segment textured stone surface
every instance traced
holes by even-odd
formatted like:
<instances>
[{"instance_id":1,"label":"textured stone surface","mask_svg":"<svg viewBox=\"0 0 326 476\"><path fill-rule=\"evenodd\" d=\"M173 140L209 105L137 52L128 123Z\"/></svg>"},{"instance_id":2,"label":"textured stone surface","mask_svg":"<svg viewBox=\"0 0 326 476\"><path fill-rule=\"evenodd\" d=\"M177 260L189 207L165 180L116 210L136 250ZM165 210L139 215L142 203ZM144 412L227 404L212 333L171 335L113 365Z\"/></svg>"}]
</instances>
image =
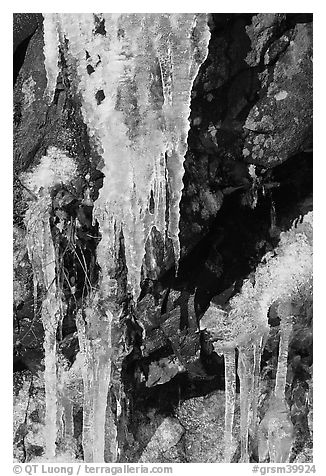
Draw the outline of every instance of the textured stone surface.
<instances>
[{"instance_id":1,"label":"textured stone surface","mask_svg":"<svg viewBox=\"0 0 326 476\"><path fill-rule=\"evenodd\" d=\"M169 417L165 419L157 429L152 438L148 444L140 459L139 458L139 463L157 462L161 462L161 455L172 447L176 445L184 433L184 429L177 419Z\"/></svg>"},{"instance_id":2,"label":"textured stone surface","mask_svg":"<svg viewBox=\"0 0 326 476\"><path fill-rule=\"evenodd\" d=\"M188 463L214 463L223 462L224 440L224 392L214 392L216 393L202 397L193 398L183 403L177 412L177 417L185 429L185 434L183 438L185 455ZM239 415L237 407L235 415L235 420L234 431L235 441L234 452L236 448L236 440L239 430Z\"/></svg>"},{"instance_id":3,"label":"textured stone surface","mask_svg":"<svg viewBox=\"0 0 326 476\"><path fill-rule=\"evenodd\" d=\"M311 146L312 142L312 30L311 24L297 24L293 30L287 32L278 40L281 44L279 53L276 58L272 56L272 45L266 50L264 60L264 68L260 75L262 83L262 93L260 99L250 111L244 125L244 130L248 132L243 149L243 155L248 162L268 167L280 164L292 155Z\"/></svg>"}]
</instances>

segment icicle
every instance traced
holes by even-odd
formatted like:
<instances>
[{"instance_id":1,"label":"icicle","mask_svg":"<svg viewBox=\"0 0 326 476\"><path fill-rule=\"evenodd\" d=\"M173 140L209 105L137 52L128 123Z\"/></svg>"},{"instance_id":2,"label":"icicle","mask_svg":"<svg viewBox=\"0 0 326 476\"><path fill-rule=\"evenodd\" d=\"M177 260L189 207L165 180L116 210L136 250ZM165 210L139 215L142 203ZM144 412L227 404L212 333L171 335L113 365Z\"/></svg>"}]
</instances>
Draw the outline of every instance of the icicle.
<instances>
[{"instance_id":1,"label":"icicle","mask_svg":"<svg viewBox=\"0 0 326 476\"><path fill-rule=\"evenodd\" d=\"M275 203L272 197L271 201L270 218L270 232L271 234L275 233L276 227L276 218L277 218L276 214Z\"/></svg>"},{"instance_id":2,"label":"icicle","mask_svg":"<svg viewBox=\"0 0 326 476\"><path fill-rule=\"evenodd\" d=\"M34 278L36 277L39 283L45 290L45 298L42 305L42 320L44 331L45 371L44 370L45 387L46 409L45 420L46 448L45 455L48 460L53 460L55 456L57 429L57 390L56 367L56 336L57 328L60 318L60 306L56 295L55 274L55 255L49 221L49 199L46 197L32 204L27 211L25 220L27 231L27 244L29 257L33 268Z\"/></svg>"},{"instance_id":3,"label":"icicle","mask_svg":"<svg viewBox=\"0 0 326 476\"><path fill-rule=\"evenodd\" d=\"M59 70L58 64L59 60L59 39L57 27L57 13L45 13L43 15L44 19L43 23L44 37L44 64L46 72L47 78L47 84L45 92L45 97L50 105L53 100L56 87Z\"/></svg>"},{"instance_id":4,"label":"icicle","mask_svg":"<svg viewBox=\"0 0 326 476\"><path fill-rule=\"evenodd\" d=\"M74 432L73 409L73 403L70 397L64 397L62 400L63 413L64 427L64 435L65 441L73 440Z\"/></svg>"},{"instance_id":5,"label":"icicle","mask_svg":"<svg viewBox=\"0 0 326 476\"><path fill-rule=\"evenodd\" d=\"M57 390L56 367L56 333L59 320L59 310L55 296L51 296L43 302L42 315L42 320L45 332L44 341L45 360L44 358L45 368L44 374L45 382L46 408L45 422L46 432L46 450L45 455L48 460L53 460L55 454L57 431L56 420L57 422Z\"/></svg>"},{"instance_id":6,"label":"icicle","mask_svg":"<svg viewBox=\"0 0 326 476\"><path fill-rule=\"evenodd\" d=\"M278 361L276 379L275 388L274 393L276 398L281 399L285 399L285 394L287 371L288 350L290 337L292 330L293 325L292 322L293 319L292 314L292 307L291 303L286 303L278 306L278 312L281 319L280 328L280 339Z\"/></svg>"},{"instance_id":7,"label":"icicle","mask_svg":"<svg viewBox=\"0 0 326 476\"><path fill-rule=\"evenodd\" d=\"M83 414L83 440L84 462L104 462L105 425L106 419L108 389L110 384L111 364L111 328L112 314L107 310L105 317L99 315L99 311L96 308L97 303L95 299L91 307L85 309L85 321L81 311L77 314L76 322L78 333L81 353L84 361L83 370L84 393Z\"/></svg>"},{"instance_id":8,"label":"icicle","mask_svg":"<svg viewBox=\"0 0 326 476\"><path fill-rule=\"evenodd\" d=\"M37 285L41 287L44 293L44 298L41 311L44 330L45 371L44 370L46 407L45 422L46 447L45 454L48 461L55 459L57 431L57 387L56 338L58 326L63 317L63 307L61 299L61 294L56 285L56 255L50 225L50 213L52 202L50 192L52 187L58 183L64 183L71 179L76 171L76 166L73 160L55 147L50 147L46 156L42 157L40 162L34 171L27 173L24 177L25 184L37 199L31 202L25 216L28 255L33 269L34 293L34 300L36 299Z\"/></svg>"},{"instance_id":9,"label":"icicle","mask_svg":"<svg viewBox=\"0 0 326 476\"><path fill-rule=\"evenodd\" d=\"M235 402L236 379L235 368L235 349L229 350L224 350L225 374L225 418L224 447L224 460L226 463L231 461L234 452L232 434L234 416Z\"/></svg>"},{"instance_id":10,"label":"icicle","mask_svg":"<svg viewBox=\"0 0 326 476\"><path fill-rule=\"evenodd\" d=\"M238 373L240 381L240 435L241 457L241 463L249 463L249 458L248 445L250 414L252 399L254 375L254 349L252 344L246 347L239 347Z\"/></svg>"},{"instance_id":11,"label":"icicle","mask_svg":"<svg viewBox=\"0 0 326 476\"><path fill-rule=\"evenodd\" d=\"M281 463L288 462L289 460L293 439L293 425L290 418L288 407L286 403L285 395L287 371L288 352L289 344L293 326L292 306L291 302L285 302L278 305L278 312L281 319L280 328L280 339L278 361L276 379L274 393L274 411L271 412L268 436L268 443L271 463Z\"/></svg>"},{"instance_id":12,"label":"icicle","mask_svg":"<svg viewBox=\"0 0 326 476\"><path fill-rule=\"evenodd\" d=\"M37 311L38 292L37 286L38 288L38 282L37 277L34 273L33 276L33 307L34 319L36 319Z\"/></svg>"},{"instance_id":13,"label":"icicle","mask_svg":"<svg viewBox=\"0 0 326 476\"><path fill-rule=\"evenodd\" d=\"M65 361L62 357L60 362L58 362L58 383L57 387L58 395L58 410L57 414L58 426L60 434L62 440L69 449L73 446L74 432L73 409L73 402L71 393L69 389L70 383L69 379L73 373L72 367L70 373L68 369Z\"/></svg>"},{"instance_id":14,"label":"icicle","mask_svg":"<svg viewBox=\"0 0 326 476\"><path fill-rule=\"evenodd\" d=\"M270 463L285 463L289 461L293 440L294 429L289 414L289 410L284 399L275 398L272 394L268 410L260 424L259 431L259 443L258 447L259 455L259 462L265 462L269 454Z\"/></svg>"},{"instance_id":15,"label":"icicle","mask_svg":"<svg viewBox=\"0 0 326 476\"><path fill-rule=\"evenodd\" d=\"M251 437L255 440L257 431L257 426L258 420L257 422L258 412L258 404L260 392L260 376L261 356L263 351L264 345L264 337L260 337L257 342L254 343L254 382L253 386L252 409L252 418L250 432Z\"/></svg>"},{"instance_id":16,"label":"icicle","mask_svg":"<svg viewBox=\"0 0 326 476\"><path fill-rule=\"evenodd\" d=\"M281 303L278 307L279 315L281 319L280 330L280 340L277 370L275 387L268 410L260 426L259 451L260 458L265 458L268 450L270 463L284 463L289 461L293 439L293 425L290 418L288 407L286 403L285 394L287 370L288 350L289 343L292 330L292 303L287 301Z\"/></svg>"},{"instance_id":17,"label":"icicle","mask_svg":"<svg viewBox=\"0 0 326 476\"><path fill-rule=\"evenodd\" d=\"M172 15L160 15L159 20L159 27L156 37L158 56L160 64L164 101L163 107L166 124L167 156L167 166L169 181L169 222L168 233L173 243L176 266L177 271L180 256L179 229L179 207L182 195L184 170L183 165L184 159L187 149L187 138L189 127L190 106L192 85L201 64L206 59L209 36L205 15L176 14ZM199 39L195 45L192 41L198 35Z\"/></svg>"},{"instance_id":18,"label":"icicle","mask_svg":"<svg viewBox=\"0 0 326 476\"><path fill-rule=\"evenodd\" d=\"M106 430L105 451L105 460L112 462L117 462L119 457L120 451L118 445L118 441L117 436L118 436L116 423L115 416L108 404L106 415L105 430ZM117 413L118 415L118 408Z\"/></svg>"}]
</instances>

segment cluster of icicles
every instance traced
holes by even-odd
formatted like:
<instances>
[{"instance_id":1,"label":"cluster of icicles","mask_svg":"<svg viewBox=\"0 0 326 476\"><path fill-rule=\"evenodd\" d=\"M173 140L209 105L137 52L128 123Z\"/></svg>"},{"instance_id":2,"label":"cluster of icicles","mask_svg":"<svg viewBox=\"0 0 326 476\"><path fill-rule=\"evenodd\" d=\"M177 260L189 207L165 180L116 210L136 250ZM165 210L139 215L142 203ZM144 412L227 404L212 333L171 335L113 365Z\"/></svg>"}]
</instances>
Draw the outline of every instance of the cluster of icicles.
<instances>
[{"instance_id":1,"label":"cluster of icicles","mask_svg":"<svg viewBox=\"0 0 326 476\"><path fill-rule=\"evenodd\" d=\"M113 416L106 402L110 383L112 354L111 335L112 322L120 317L111 313L113 306L105 309L98 303L100 295L113 302L116 285L113 275L115 271L120 234L123 233L129 287L134 297L139 296L141 271L146 241L153 227L172 241L177 268L180 254L179 235L179 207L183 185L183 163L187 145L192 85L200 67L207 55L210 35L205 14L44 14L44 61L47 77L46 99L51 105L60 71L60 54L64 55L72 83L81 99L82 111L93 144L102 158L105 180L98 199L94 205L94 218L98 220L102 238L97 250L97 259L102 275L99 291L91 297L85 309L77 311L76 321L80 350L78 358L83 379L83 449L85 462L104 462L106 434L111 434L111 460L116 461L118 457L117 434ZM42 319L44 328L46 413L45 420L46 450L45 458L50 461L56 458L56 441L62 420L66 439L72 436L72 408L64 382L69 378L60 368L56 346L56 333L65 311L60 289L56 284L56 253L52 239L50 226L51 190L55 184L68 184L76 175L75 163L62 151L52 147L34 171L26 176L25 183L37 199L31 204L25 218L29 256L33 267L35 291L38 285L47 291L42 307Z\"/></svg>"},{"instance_id":2,"label":"cluster of icicles","mask_svg":"<svg viewBox=\"0 0 326 476\"><path fill-rule=\"evenodd\" d=\"M130 290L136 297L139 293L140 278L146 240L153 226L165 237L165 230L173 244L176 266L180 257L179 235L179 207L183 185L183 163L187 145L192 85L200 67L207 55L210 35L205 14L62 14L46 14L44 18L45 62L48 80L47 95L51 101L54 93L58 71L58 44L68 44L67 63L77 74L77 87L82 99L82 112L90 134L94 138L104 162L104 184L94 209L94 217L99 221L102 237L98 252L98 260L104 276L110 276L115 265L119 235L123 232ZM97 27L100 23L102 28L100 34ZM166 221L166 207L169 215Z\"/></svg>"},{"instance_id":3,"label":"cluster of icicles","mask_svg":"<svg viewBox=\"0 0 326 476\"><path fill-rule=\"evenodd\" d=\"M249 436L252 446L256 448L261 462L269 458L270 462L279 463L289 461L293 440L293 426L290 419L285 397L288 351L293 324L298 316L296 308L305 299L311 299L312 283L312 211L303 218L303 223L281 234L280 243L273 253L267 254L251 279L247 279L243 284L241 292L232 299L230 311L225 313L212 304L203 318L202 328L207 328L216 338L213 345L216 352L224 355L225 367L225 462L231 462L235 450L232 435L236 396L236 370L240 381L240 432L241 462L249 462ZM262 420L258 423L258 405L260 393L260 372L261 356L269 333L268 312L272 304L276 305L278 315L280 319L280 342L275 387L270 401L268 410ZM238 349L238 365L236 369L235 350Z\"/></svg>"}]
</instances>

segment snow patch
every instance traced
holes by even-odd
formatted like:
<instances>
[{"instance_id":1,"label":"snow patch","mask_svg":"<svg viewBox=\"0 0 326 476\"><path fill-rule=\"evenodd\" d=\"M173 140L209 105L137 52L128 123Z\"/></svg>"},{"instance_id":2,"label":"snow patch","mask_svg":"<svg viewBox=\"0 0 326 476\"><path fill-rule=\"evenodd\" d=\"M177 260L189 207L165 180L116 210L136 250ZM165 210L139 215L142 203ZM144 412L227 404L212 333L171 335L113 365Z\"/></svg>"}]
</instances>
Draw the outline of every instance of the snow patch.
<instances>
[{"instance_id":1,"label":"snow patch","mask_svg":"<svg viewBox=\"0 0 326 476\"><path fill-rule=\"evenodd\" d=\"M77 166L74 159L70 157L63 151L53 146L50 146L47 151L47 155L42 157L39 165L37 165L33 171L25 174L24 183L27 188L38 195L41 190L48 191L57 184L69 182L77 173Z\"/></svg>"}]
</instances>

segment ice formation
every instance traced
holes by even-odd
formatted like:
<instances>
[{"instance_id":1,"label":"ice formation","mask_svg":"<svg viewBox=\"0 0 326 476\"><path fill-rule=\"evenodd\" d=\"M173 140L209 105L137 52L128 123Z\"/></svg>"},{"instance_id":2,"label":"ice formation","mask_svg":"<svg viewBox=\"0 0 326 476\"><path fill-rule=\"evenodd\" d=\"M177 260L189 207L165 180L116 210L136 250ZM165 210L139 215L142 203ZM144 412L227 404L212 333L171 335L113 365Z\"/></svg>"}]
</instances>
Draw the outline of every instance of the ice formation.
<instances>
[{"instance_id":1,"label":"ice formation","mask_svg":"<svg viewBox=\"0 0 326 476\"><path fill-rule=\"evenodd\" d=\"M281 319L280 330L280 338L279 351L277 371L276 377L275 388L274 393L276 398L281 399L285 399L286 378L287 374L287 369L288 349L290 338L292 332L293 322L294 317L292 313L292 302L281 303L278 307L278 314Z\"/></svg>"},{"instance_id":2,"label":"ice formation","mask_svg":"<svg viewBox=\"0 0 326 476\"><path fill-rule=\"evenodd\" d=\"M254 390L252 398L252 417L251 426L249 429L250 434L254 439L257 433L258 419L258 405L260 393L260 380L261 358L264 347L265 342L267 335L267 333L261 337L261 338L254 342L254 361L253 384L253 388Z\"/></svg>"},{"instance_id":3,"label":"ice formation","mask_svg":"<svg viewBox=\"0 0 326 476\"><path fill-rule=\"evenodd\" d=\"M56 68L54 64L56 44L52 44L55 31L59 31L62 44L67 40L68 48L67 60L69 65L77 70L77 87L82 99L82 109L85 121L103 159L105 179L103 188L95 206L95 216L99 221L102 234L102 240L98 250L98 258L105 279L110 277L114 268L117 249L117 238L122 228L124 237L129 286L136 297L139 293L140 275L146 240L153 225L165 236L166 222L166 206L168 210L168 236L172 240L177 264L180 254L178 234L179 230L179 206L183 185L183 162L187 147L188 121L192 85L200 66L205 59L210 35L205 14L84 14L56 14L46 18L47 28L50 45L46 45L45 51L48 55L45 63L49 80L48 89L53 88ZM101 34L96 27L96 22L102 24ZM149 206L150 197L155 205L152 211Z\"/></svg>"},{"instance_id":4,"label":"ice formation","mask_svg":"<svg viewBox=\"0 0 326 476\"><path fill-rule=\"evenodd\" d=\"M281 302L278 307L278 314L281 320L280 327L280 338L278 360L275 386L268 410L260 425L259 434L259 454L263 459L268 454L271 463L282 463L289 462L293 439L293 425L291 421L288 407L285 397L287 371L288 349L294 320L292 300L284 302Z\"/></svg>"},{"instance_id":5,"label":"ice formation","mask_svg":"<svg viewBox=\"0 0 326 476\"><path fill-rule=\"evenodd\" d=\"M279 244L275 251L267 254L257 268L254 276L244 281L241 292L230 301L230 312L223 312L213 303L203 317L214 340L213 344L216 351L225 355L226 402L225 431L225 440L230 441L232 406L228 402L233 379L229 364L229 355L236 347L239 352L238 374L240 381L240 420L241 462L249 462L248 445L248 437L256 438L257 430L257 408L258 404L261 355L269 328L268 323L268 309L276 301L282 311L281 332L281 340L275 392L275 397L271 403L270 410L263 424L269 426L271 421L268 446L279 448L272 450L270 456L276 463L280 459L287 460L291 438L291 423L287 415L285 400L285 387L287 367L287 356L291 326L291 303L302 294L310 294L312 285L312 220L313 214L309 211L298 226L293 225L289 231L281 233ZM230 459L229 448L225 447L225 461ZM283 437L283 446L277 443ZM273 413L274 406L278 413ZM280 404L274 405L275 400Z\"/></svg>"},{"instance_id":6,"label":"ice formation","mask_svg":"<svg viewBox=\"0 0 326 476\"><path fill-rule=\"evenodd\" d=\"M235 352L234 348L231 350L227 350L224 352L225 370L225 428L224 443L225 447L224 454L224 458L225 462L231 462L232 457L233 453L233 444L232 433L234 417L235 405L236 379Z\"/></svg>"},{"instance_id":7,"label":"ice formation","mask_svg":"<svg viewBox=\"0 0 326 476\"><path fill-rule=\"evenodd\" d=\"M52 461L55 455L57 432L57 369L56 340L57 328L64 315L64 310L60 290L57 286L56 279L56 253L53 242L50 225L50 213L52 202L50 191L56 185L70 181L76 171L76 166L73 160L63 152L54 147L50 147L46 156L42 157L39 165L31 172L24 176L24 185L30 192L29 199L33 197L29 204L25 217L27 240L27 247L30 261L33 267L34 289L36 295L39 286L44 296L42 304L42 321L44 329L45 375L46 412L45 419L46 449L46 458ZM34 299L34 306L36 307L37 297L35 294Z\"/></svg>"},{"instance_id":8,"label":"ice formation","mask_svg":"<svg viewBox=\"0 0 326 476\"><path fill-rule=\"evenodd\" d=\"M44 18L43 24L44 38L44 64L46 72L47 78L47 84L46 89L44 95L49 105L53 100L59 72L59 41L56 17L57 17L57 13L46 13L48 14L43 14Z\"/></svg>"},{"instance_id":9,"label":"ice formation","mask_svg":"<svg viewBox=\"0 0 326 476\"><path fill-rule=\"evenodd\" d=\"M111 373L111 328L112 314L107 309L105 319L99 312L96 297L91 307L86 308L84 318L81 311L78 313L76 321L79 339L80 350L83 357L83 365L82 370L84 386L83 407L83 442L84 460L88 462L104 462L105 425L106 421L107 401L107 397Z\"/></svg>"},{"instance_id":10,"label":"ice formation","mask_svg":"<svg viewBox=\"0 0 326 476\"><path fill-rule=\"evenodd\" d=\"M187 147L191 92L194 79L208 52L209 31L206 14L44 14L44 62L47 76L46 99L50 103L54 96L59 69L59 53L64 54L72 85L81 98L82 113L92 141L101 157L105 177L104 184L94 208L94 218L98 220L102 238L97 250L97 261L101 268L102 276L98 291L92 293L76 315L84 387L83 416L83 448L85 462L103 462L106 433L112 436L110 444L113 462L117 459L116 431L114 419L106 402L110 384L112 355L111 331L112 321L120 316L113 304L118 283L114 280L121 232L123 232L129 288L135 298L139 295L141 271L146 241L153 227L172 241L177 269L180 253L179 238L179 207L183 185L183 162ZM43 304L46 354L47 427L49 456L54 457L56 436L56 371L55 334L59 319L56 306L58 291L55 287L55 269L53 260L50 276L42 283L50 289ZM56 175L44 157L43 166L31 178L30 188L32 194L39 177L43 183L47 180L42 213L43 233L47 232L34 248L30 246L31 261L54 255L47 210L51 201L49 191ZM68 435L72 432L71 411L63 386L60 396L63 407L58 418L66 424L64 430ZM26 217L30 242L36 243L35 231L41 232L33 216L36 211L31 205L30 212ZM45 242L48 246L47 250L42 249Z\"/></svg>"},{"instance_id":11,"label":"ice formation","mask_svg":"<svg viewBox=\"0 0 326 476\"><path fill-rule=\"evenodd\" d=\"M45 293L45 298L42 304L42 321L44 329L45 372L46 415L45 416L46 448L46 458L51 460L55 455L57 406L56 387L56 333L59 322L62 317L61 312L61 301L56 289L55 270L55 253L53 245L50 227L48 209L50 204L47 197L43 197L35 203L31 204L26 215L27 243L30 260L33 266L34 278L38 283L34 285L34 289L37 289L37 285L44 287Z\"/></svg>"}]
</instances>

